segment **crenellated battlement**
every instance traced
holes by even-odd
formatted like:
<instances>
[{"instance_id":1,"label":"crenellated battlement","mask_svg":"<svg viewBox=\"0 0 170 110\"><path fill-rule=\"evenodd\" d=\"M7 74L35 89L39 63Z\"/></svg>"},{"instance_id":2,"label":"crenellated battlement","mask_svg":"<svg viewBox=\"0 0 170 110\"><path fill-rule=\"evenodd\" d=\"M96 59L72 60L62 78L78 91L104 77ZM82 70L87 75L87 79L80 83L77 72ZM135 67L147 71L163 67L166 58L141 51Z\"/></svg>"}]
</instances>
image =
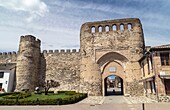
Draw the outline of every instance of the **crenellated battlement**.
<instances>
[{"instance_id":1,"label":"crenellated battlement","mask_svg":"<svg viewBox=\"0 0 170 110\"><path fill-rule=\"evenodd\" d=\"M20 42L24 42L27 41L35 43L39 45L41 44L41 41L39 39L35 39L37 38L31 35L24 35L26 36L21 36L20 38Z\"/></svg>"},{"instance_id":2,"label":"crenellated battlement","mask_svg":"<svg viewBox=\"0 0 170 110\"><path fill-rule=\"evenodd\" d=\"M137 18L127 18L125 19L110 20L102 21L92 22L88 22L82 25L81 30L84 30L83 28L85 27L87 29L87 25L88 26L88 30L86 30L84 31L94 34L94 33L109 32L120 31L124 31L128 30L133 31L135 27L136 28L141 28L141 24L139 19Z\"/></svg>"},{"instance_id":3,"label":"crenellated battlement","mask_svg":"<svg viewBox=\"0 0 170 110\"><path fill-rule=\"evenodd\" d=\"M62 54L66 53L64 54L71 53L69 54L74 53L79 53L80 52L80 48L79 50L74 49L70 50L72 49L65 49L67 50L62 49L60 50L50 50L46 51L48 50L43 50L43 52L41 53L46 54Z\"/></svg>"},{"instance_id":4,"label":"crenellated battlement","mask_svg":"<svg viewBox=\"0 0 170 110\"><path fill-rule=\"evenodd\" d=\"M11 52L5 52L1 53L0 51L0 56L1 60L3 58L8 58L17 57L17 52L13 52L15 51Z\"/></svg>"}]
</instances>

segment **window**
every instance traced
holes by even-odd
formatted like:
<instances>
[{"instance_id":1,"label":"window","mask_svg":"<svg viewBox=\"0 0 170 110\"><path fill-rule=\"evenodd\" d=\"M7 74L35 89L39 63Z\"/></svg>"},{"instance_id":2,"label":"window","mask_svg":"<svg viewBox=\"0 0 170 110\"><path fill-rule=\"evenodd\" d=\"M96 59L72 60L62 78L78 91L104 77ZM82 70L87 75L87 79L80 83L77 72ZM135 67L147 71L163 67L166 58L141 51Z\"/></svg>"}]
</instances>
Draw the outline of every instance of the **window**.
<instances>
[{"instance_id":1,"label":"window","mask_svg":"<svg viewBox=\"0 0 170 110\"><path fill-rule=\"evenodd\" d=\"M0 83L0 90L2 87L2 83Z\"/></svg>"},{"instance_id":2,"label":"window","mask_svg":"<svg viewBox=\"0 0 170 110\"><path fill-rule=\"evenodd\" d=\"M95 33L95 28L94 25L91 29L91 33Z\"/></svg>"},{"instance_id":3,"label":"window","mask_svg":"<svg viewBox=\"0 0 170 110\"><path fill-rule=\"evenodd\" d=\"M124 25L122 23L120 26L120 30L124 30Z\"/></svg>"},{"instance_id":4,"label":"window","mask_svg":"<svg viewBox=\"0 0 170 110\"><path fill-rule=\"evenodd\" d=\"M116 31L116 25L113 25L112 28L113 31Z\"/></svg>"},{"instance_id":5,"label":"window","mask_svg":"<svg viewBox=\"0 0 170 110\"><path fill-rule=\"evenodd\" d=\"M98 29L99 32L102 32L102 26L99 26Z\"/></svg>"},{"instance_id":6,"label":"window","mask_svg":"<svg viewBox=\"0 0 170 110\"><path fill-rule=\"evenodd\" d=\"M4 72L0 72L0 78L3 78L4 76Z\"/></svg>"},{"instance_id":7,"label":"window","mask_svg":"<svg viewBox=\"0 0 170 110\"><path fill-rule=\"evenodd\" d=\"M128 30L131 30L132 28L132 24L129 23L128 26Z\"/></svg>"},{"instance_id":8,"label":"window","mask_svg":"<svg viewBox=\"0 0 170 110\"><path fill-rule=\"evenodd\" d=\"M105 28L106 32L109 32L109 26L106 26Z\"/></svg>"},{"instance_id":9,"label":"window","mask_svg":"<svg viewBox=\"0 0 170 110\"><path fill-rule=\"evenodd\" d=\"M170 65L169 52L164 52L166 53L160 53L161 65L166 66L166 65Z\"/></svg>"}]
</instances>

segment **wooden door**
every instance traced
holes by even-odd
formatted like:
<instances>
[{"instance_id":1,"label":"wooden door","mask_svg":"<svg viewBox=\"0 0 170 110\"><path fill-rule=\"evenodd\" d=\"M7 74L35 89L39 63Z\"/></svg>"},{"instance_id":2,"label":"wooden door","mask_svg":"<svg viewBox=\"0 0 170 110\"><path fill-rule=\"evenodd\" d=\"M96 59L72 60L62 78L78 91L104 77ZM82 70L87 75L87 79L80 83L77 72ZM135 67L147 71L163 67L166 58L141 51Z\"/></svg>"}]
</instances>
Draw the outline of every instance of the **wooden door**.
<instances>
[{"instance_id":1,"label":"wooden door","mask_svg":"<svg viewBox=\"0 0 170 110\"><path fill-rule=\"evenodd\" d=\"M170 95L170 79L166 79L164 80L165 84L165 88L166 94Z\"/></svg>"}]
</instances>

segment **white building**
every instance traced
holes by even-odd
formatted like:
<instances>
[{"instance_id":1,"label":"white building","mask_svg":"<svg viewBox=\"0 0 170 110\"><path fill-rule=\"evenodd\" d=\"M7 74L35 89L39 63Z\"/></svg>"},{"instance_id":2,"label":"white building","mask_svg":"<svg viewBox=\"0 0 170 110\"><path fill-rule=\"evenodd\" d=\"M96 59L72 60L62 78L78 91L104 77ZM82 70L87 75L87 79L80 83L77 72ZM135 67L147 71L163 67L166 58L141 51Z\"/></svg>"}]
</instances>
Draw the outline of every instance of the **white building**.
<instances>
[{"instance_id":1,"label":"white building","mask_svg":"<svg viewBox=\"0 0 170 110\"><path fill-rule=\"evenodd\" d=\"M5 91L6 92L12 92L14 88L14 84L15 72L14 70L0 70L0 87L1 91L3 88Z\"/></svg>"}]
</instances>

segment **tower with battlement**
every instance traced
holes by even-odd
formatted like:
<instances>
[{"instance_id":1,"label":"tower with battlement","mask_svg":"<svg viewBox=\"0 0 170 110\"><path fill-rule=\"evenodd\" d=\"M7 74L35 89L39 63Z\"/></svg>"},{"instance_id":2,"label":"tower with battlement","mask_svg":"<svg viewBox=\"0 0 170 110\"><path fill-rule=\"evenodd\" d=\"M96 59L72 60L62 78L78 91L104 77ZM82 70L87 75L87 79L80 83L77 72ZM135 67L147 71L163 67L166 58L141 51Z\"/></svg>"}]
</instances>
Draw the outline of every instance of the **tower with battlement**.
<instances>
[{"instance_id":1,"label":"tower with battlement","mask_svg":"<svg viewBox=\"0 0 170 110\"><path fill-rule=\"evenodd\" d=\"M82 89L85 89L87 93L88 92L93 95L100 95L105 94L104 79L109 76L112 75L118 76L122 78L123 82L123 87L124 94L133 94L135 90L133 87L136 85L140 88L138 90L140 95L141 93L142 95L143 89L142 85L137 84L140 79L140 66L138 62L139 59L143 56L145 44L144 46L144 38L143 33L142 26L139 19L135 18L127 18L129 19L107 20L108 21L91 22L83 24L81 28L80 43L81 60L80 75L82 84L86 87L82 87ZM115 72L111 72L110 68L115 68ZM136 83L133 82L136 81Z\"/></svg>"},{"instance_id":2,"label":"tower with battlement","mask_svg":"<svg viewBox=\"0 0 170 110\"><path fill-rule=\"evenodd\" d=\"M25 36L21 36L20 41L19 48L19 52L17 57L16 72L16 83L17 81L16 90L19 91L20 91L24 89L34 90L35 88L38 84L38 76L40 68L40 46L41 42L40 40L35 38L35 37L31 35L27 35Z\"/></svg>"}]
</instances>

